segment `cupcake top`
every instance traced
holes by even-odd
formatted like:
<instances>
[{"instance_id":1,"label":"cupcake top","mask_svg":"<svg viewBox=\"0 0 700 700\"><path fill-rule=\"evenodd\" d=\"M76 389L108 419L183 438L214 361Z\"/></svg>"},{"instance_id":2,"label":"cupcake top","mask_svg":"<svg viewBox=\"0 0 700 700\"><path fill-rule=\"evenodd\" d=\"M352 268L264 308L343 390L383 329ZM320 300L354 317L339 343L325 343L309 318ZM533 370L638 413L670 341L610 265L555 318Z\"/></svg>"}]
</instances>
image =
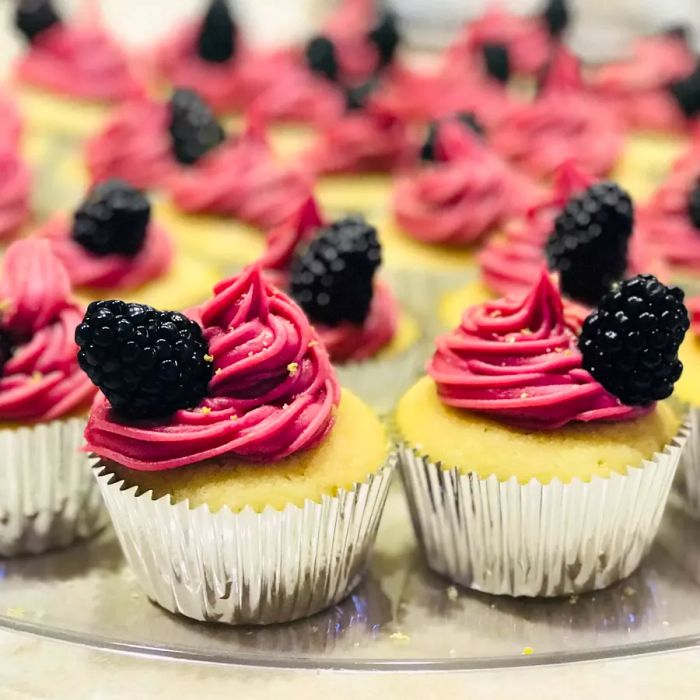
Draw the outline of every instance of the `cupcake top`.
<instances>
[{"instance_id":1,"label":"cupcake top","mask_svg":"<svg viewBox=\"0 0 700 700\"><path fill-rule=\"evenodd\" d=\"M130 70L126 55L122 50L95 20L73 25L62 22L50 0L41 0L37 2L19 2L16 14L16 25L28 42L27 50L16 65L16 74L19 81L68 96L97 101L112 102L142 94L143 89Z\"/></svg>"},{"instance_id":2,"label":"cupcake top","mask_svg":"<svg viewBox=\"0 0 700 700\"><path fill-rule=\"evenodd\" d=\"M77 348L73 340L74 332L82 317L82 310L72 297L69 279L65 269L44 241L30 239L14 242L6 251L0 273L0 357L2 364L0 375L0 420L14 422L44 422L60 418L88 407L94 394L93 386L80 370L76 357Z\"/></svg>"},{"instance_id":3,"label":"cupcake top","mask_svg":"<svg viewBox=\"0 0 700 700\"><path fill-rule=\"evenodd\" d=\"M112 179L101 183L93 188L71 218L60 215L53 218L37 231L36 235L48 241L54 254L64 265L74 286L98 289L132 290L161 277L171 268L174 256L174 244L169 234L151 219L150 204L144 195L122 180Z\"/></svg>"},{"instance_id":4,"label":"cupcake top","mask_svg":"<svg viewBox=\"0 0 700 700\"><path fill-rule=\"evenodd\" d=\"M550 177L565 160L575 160L586 170L597 176L604 175L612 169L622 149L624 138L622 123L610 108L583 87L578 60L564 46L559 46L555 52L540 93L534 102L513 109L509 115L491 135L495 148L516 164L539 176Z\"/></svg>"},{"instance_id":5,"label":"cupcake top","mask_svg":"<svg viewBox=\"0 0 700 700\"><path fill-rule=\"evenodd\" d=\"M0 145L0 240L7 240L17 235L30 218L31 176L29 168L17 152L14 144Z\"/></svg>"},{"instance_id":6,"label":"cupcake top","mask_svg":"<svg viewBox=\"0 0 700 700\"><path fill-rule=\"evenodd\" d=\"M519 428L531 430L553 430L575 421L617 421L632 420L651 410L655 401L669 396L682 369L676 353L688 326L687 313L682 304L683 292L676 288L666 288L650 276L642 276L626 282L603 299L599 308L586 319L565 313L565 304L552 278L543 268L538 279L527 295L489 302L466 309L458 329L438 339L436 351L428 366L428 373L435 382L441 401L451 407L479 412Z\"/></svg>"},{"instance_id":7,"label":"cupcake top","mask_svg":"<svg viewBox=\"0 0 700 700\"><path fill-rule=\"evenodd\" d=\"M97 396L86 430L87 449L132 469L152 471L182 467L218 457L272 462L318 444L332 427L341 392L327 354L299 307L264 280L259 266L249 267L241 275L219 283L211 300L192 313L196 322L177 314L119 302L99 302L91 305L76 335L81 348L80 363L105 393ZM108 347L100 346L100 334L120 328L119 340ZM115 362L91 365L89 360L94 353L109 355ZM176 354L161 347L174 333ZM131 367L122 382L109 381L125 373L122 365Z\"/></svg>"},{"instance_id":8,"label":"cupcake top","mask_svg":"<svg viewBox=\"0 0 700 700\"><path fill-rule=\"evenodd\" d=\"M349 217L325 225L314 201L311 197L293 218L269 233L267 249L261 261L268 277L283 289L288 289L306 313L334 362L361 361L374 357L391 342L397 332L399 320L399 305L388 286L374 279L381 260L381 250L376 230L361 218Z\"/></svg>"}]
</instances>

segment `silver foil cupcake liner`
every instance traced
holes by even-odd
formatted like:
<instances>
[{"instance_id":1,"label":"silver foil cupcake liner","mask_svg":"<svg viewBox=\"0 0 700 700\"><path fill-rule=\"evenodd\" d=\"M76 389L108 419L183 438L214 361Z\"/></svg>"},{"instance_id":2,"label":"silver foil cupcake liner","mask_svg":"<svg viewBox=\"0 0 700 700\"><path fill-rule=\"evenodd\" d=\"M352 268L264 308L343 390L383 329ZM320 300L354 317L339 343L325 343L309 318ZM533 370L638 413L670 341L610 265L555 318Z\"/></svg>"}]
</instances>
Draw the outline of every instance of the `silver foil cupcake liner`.
<instances>
[{"instance_id":1,"label":"silver foil cupcake liner","mask_svg":"<svg viewBox=\"0 0 700 700\"><path fill-rule=\"evenodd\" d=\"M614 473L608 478L594 477L588 482L576 480L566 484L556 480L543 484L534 479L523 485L514 477L502 482L494 475L486 478L454 468L446 469L404 444L399 449L401 471L416 533L430 568L464 586L488 593L515 596L547 597L574 594L604 588L629 575L636 569L655 537L688 433L686 425L663 450L636 467L628 467L626 475Z\"/></svg>"},{"instance_id":2,"label":"silver foil cupcake liner","mask_svg":"<svg viewBox=\"0 0 700 700\"><path fill-rule=\"evenodd\" d=\"M680 463L678 483L684 504L693 516L700 517L700 407L689 407L688 411L687 420L690 427L690 433Z\"/></svg>"},{"instance_id":3,"label":"silver foil cupcake liner","mask_svg":"<svg viewBox=\"0 0 700 700\"><path fill-rule=\"evenodd\" d=\"M169 494L154 500L152 490L140 494L136 486L128 487L103 461L96 464L95 475L124 553L141 587L149 598L167 610L198 620L232 624L265 624L285 622L309 616L340 601L356 587L366 570L396 461L396 455L392 453L383 468L349 490L340 490L334 497L324 496L320 502L306 501L303 507L291 505L280 511L270 508L257 512L249 508L235 513L226 507L212 514L205 504L191 510L187 501L173 504Z\"/></svg>"},{"instance_id":4,"label":"silver foil cupcake liner","mask_svg":"<svg viewBox=\"0 0 700 700\"><path fill-rule=\"evenodd\" d=\"M37 554L52 549L66 546L78 539L89 537L105 526L107 519L100 495L91 472L91 459L80 450L83 440L85 418L68 418L31 426L0 429L0 474L0 556L11 556L19 554Z\"/></svg>"}]
</instances>

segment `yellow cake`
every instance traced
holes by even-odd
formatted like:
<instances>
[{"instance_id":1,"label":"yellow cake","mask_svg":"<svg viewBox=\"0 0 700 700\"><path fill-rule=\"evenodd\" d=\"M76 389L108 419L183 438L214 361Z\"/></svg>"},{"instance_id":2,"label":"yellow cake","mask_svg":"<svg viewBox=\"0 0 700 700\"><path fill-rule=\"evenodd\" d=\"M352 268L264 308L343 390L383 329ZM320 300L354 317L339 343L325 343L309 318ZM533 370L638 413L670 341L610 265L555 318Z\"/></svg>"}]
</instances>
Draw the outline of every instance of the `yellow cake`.
<instances>
[{"instance_id":1,"label":"yellow cake","mask_svg":"<svg viewBox=\"0 0 700 700\"><path fill-rule=\"evenodd\" d=\"M325 175L320 177L314 189L314 193L322 208L333 213L354 213L373 214L387 210L390 205L392 186L392 178L389 174L379 173L350 173L346 174Z\"/></svg>"},{"instance_id":2,"label":"yellow cake","mask_svg":"<svg viewBox=\"0 0 700 700\"><path fill-rule=\"evenodd\" d=\"M679 357L683 364L683 372L680 378L675 385L675 394L680 400L693 406L700 406L700 338L691 330L687 333L679 352Z\"/></svg>"},{"instance_id":3,"label":"yellow cake","mask_svg":"<svg viewBox=\"0 0 700 700\"><path fill-rule=\"evenodd\" d=\"M498 295L491 292L482 280L474 280L468 284L445 293L440 300L439 305L438 313L440 321L445 327L452 328L459 324L465 309L478 304L497 298Z\"/></svg>"},{"instance_id":4,"label":"yellow cake","mask_svg":"<svg viewBox=\"0 0 700 700\"><path fill-rule=\"evenodd\" d=\"M130 486L137 485L140 493L153 489L155 499L169 493L175 503L187 500L192 508L205 503L213 513L225 506L236 512L248 506L261 513L267 506L280 510L289 504L302 506L306 500L319 501L324 495L333 496L340 489L348 489L364 480L383 466L389 454L389 442L386 430L373 411L348 390L344 389L333 429L318 446L280 461L261 464L239 461L210 461L194 466L155 472L136 471L112 464L115 473Z\"/></svg>"},{"instance_id":5,"label":"yellow cake","mask_svg":"<svg viewBox=\"0 0 700 700\"><path fill-rule=\"evenodd\" d=\"M545 484L556 478L566 484L576 478L586 482L595 476L606 478L615 472L624 474L628 466L639 466L671 441L679 429L680 419L667 403L659 403L653 412L637 420L618 422L571 423L554 431L530 431L517 429L474 413L448 407L439 399L433 379L424 376L399 401L395 418L398 431L402 439L435 462L439 462L446 468L458 467L465 473L473 472L483 479L493 474L503 481L514 476L523 484L533 479Z\"/></svg>"}]
</instances>

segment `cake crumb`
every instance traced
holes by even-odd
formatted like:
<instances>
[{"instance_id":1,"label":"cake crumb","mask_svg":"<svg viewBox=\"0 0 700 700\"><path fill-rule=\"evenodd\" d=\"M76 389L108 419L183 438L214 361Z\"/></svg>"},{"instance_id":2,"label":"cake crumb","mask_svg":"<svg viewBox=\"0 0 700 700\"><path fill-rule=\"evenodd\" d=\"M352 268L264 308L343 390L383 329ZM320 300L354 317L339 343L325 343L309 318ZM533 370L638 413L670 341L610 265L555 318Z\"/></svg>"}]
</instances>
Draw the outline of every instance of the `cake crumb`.
<instances>
[{"instance_id":1,"label":"cake crumb","mask_svg":"<svg viewBox=\"0 0 700 700\"><path fill-rule=\"evenodd\" d=\"M12 607L7 607L6 612L7 616L14 618L24 618L26 612L24 608L20 606L14 606Z\"/></svg>"},{"instance_id":2,"label":"cake crumb","mask_svg":"<svg viewBox=\"0 0 700 700\"><path fill-rule=\"evenodd\" d=\"M199 409L200 411L200 413L207 415L211 413L212 411L213 410L209 407L204 406Z\"/></svg>"},{"instance_id":3,"label":"cake crumb","mask_svg":"<svg viewBox=\"0 0 700 700\"><path fill-rule=\"evenodd\" d=\"M623 590L623 595L627 597L631 597L635 595L636 595L636 590L630 586L626 586Z\"/></svg>"},{"instance_id":4,"label":"cake crumb","mask_svg":"<svg viewBox=\"0 0 700 700\"><path fill-rule=\"evenodd\" d=\"M403 633L403 632L398 631L391 634L389 638L393 640L402 643L406 643L410 641L410 636Z\"/></svg>"},{"instance_id":5,"label":"cake crumb","mask_svg":"<svg viewBox=\"0 0 700 700\"><path fill-rule=\"evenodd\" d=\"M522 650L521 654L527 656L531 655L534 653L534 649L530 646L525 646Z\"/></svg>"},{"instance_id":6,"label":"cake crumb","mask_svg":"<svg viewBox=\"0 0 700 700\"><path fill-rule=\"evenodd\" d=\"M289 373L290 376L294 376L297 374L299 366L297 362L292 362L287 365L287 369Z\"/></svg>"},{"instance_id":7,"label":"cake crumb","mask_svg":"<svg viewBox=\"0 0 700 700\"><path fill-rule=\"evenodd\" d=\"M454 585L451 585L446 588L446 592L447 598L451 601L456 601L459 597L459 593L457 589Z\"/></svg>"},{"instance_id":8,"label":"cake crumb","mask_svg":"<svg viewBox=\"0 0 700 700\"><path fill-rule=\"evenodd\" d=\"M203 357L204 361L212 363L214 359L213 355L206 353Z\"/></svg>"},{"instance_id":9,"label":"cake crumb","mask_svg":"<svg viewBox=\"0 0 700 700\"><path fill-rule=\"evenodd\" d=\"M574 605L578 602L579 596L575 594L574 594L569 597L569 603L570 605Z\"/></svg>"}]
</instances>

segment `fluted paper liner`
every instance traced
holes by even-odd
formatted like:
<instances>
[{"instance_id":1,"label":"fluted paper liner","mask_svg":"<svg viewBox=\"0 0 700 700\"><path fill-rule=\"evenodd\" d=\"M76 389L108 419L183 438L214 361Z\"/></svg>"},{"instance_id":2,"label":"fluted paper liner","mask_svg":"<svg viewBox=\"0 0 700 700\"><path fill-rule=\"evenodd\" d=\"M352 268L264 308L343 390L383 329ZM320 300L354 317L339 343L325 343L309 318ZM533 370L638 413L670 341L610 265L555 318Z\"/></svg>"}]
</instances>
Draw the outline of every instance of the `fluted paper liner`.
<instances>
[{"instance_id":1,"label":"fluted paper liner","mask_svg":"<svg viewBox=\"0 0 700 700\"><path fill-rule=\"evenodd\" d=\"M85 419L76 417L23 427L0 429L1 476L0 483L0 556L42 552L67 545L77 539L88 537L101 529L107 522L106 514L91 471L91 462L88 456L81 452Z\"/></svg>"},{"instance_id":2,"label":"fluted paper liner","mask_svg":"<svg viewBox=\"0 0 700 700\"><path fill-rule=\"evenodd\" d=\"M124 553L146 595L165 609L199 620L235 624L264 624L286 622L311 615L340 601L359 583L367 567L397 456L392 452L383 468L349 490L340 489L335 496L323 496L320 502L307 500L303 507L290 504L281 511L269 507L260 513L248 508L236 513L225 507L213 514L205 504L191 510L187 501L173 504L169 494L154 500L152 491L139 493L136 486L129 487L102 462L95 464L95 475Z\"/></svg>"},{"instance_id":3,"label":"fluted paper liner","mask_svg":"<svg viewBox=\"0 0 700 700\"><path fill-rule=\"evenodd\" d=\"M688 426L684 425L677 436L661 451L639 466L627 468L626 474L614 473L608 478L594 477L588 482L576 480L565 484L556 479L545 485L534 479L523 485L514 477L502 482L494 475L484 478L457 468L446 469L404 444L399 449L401 470L415 530L429 566L437 572L464 586L488 593L516 596L556 596L579 593L604 588L629 575L636 569L655 537L688 433Z\"/></svg>"},{"instance_id":4,"label":"fluted paper liner","mask_svg":"<svg viewBox=\"0 0 700 700\"><path fill-rule=\"evenodd\" d=\"M683 496L692 513L696 517L700 517L700 408L691 406L688 410L688 420L690 428L690 434L680 462L679 477L681 484Z\"/></svg>"}]
</instances>

